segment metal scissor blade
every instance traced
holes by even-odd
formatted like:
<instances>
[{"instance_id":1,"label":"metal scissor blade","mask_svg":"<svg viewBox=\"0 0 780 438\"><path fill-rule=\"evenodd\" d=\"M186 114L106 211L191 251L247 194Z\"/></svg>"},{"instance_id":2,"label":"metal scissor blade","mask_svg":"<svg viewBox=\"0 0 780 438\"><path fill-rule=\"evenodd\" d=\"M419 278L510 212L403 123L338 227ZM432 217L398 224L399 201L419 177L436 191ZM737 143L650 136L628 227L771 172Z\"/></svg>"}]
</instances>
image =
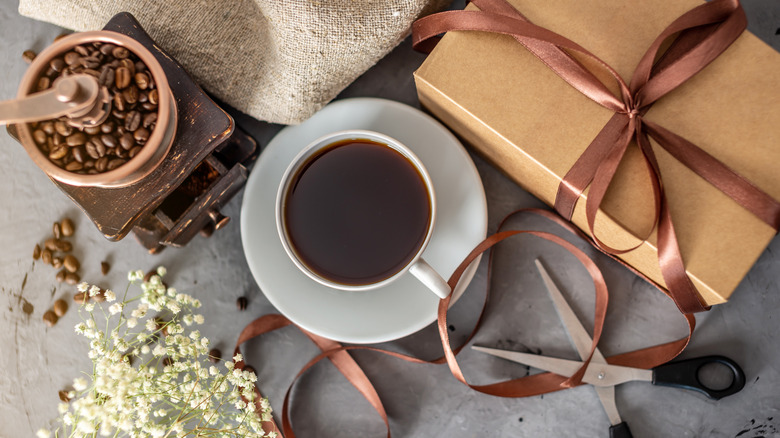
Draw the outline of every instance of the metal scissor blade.
<instances>
[{"instance_id":1,"label":"metal scissor blade","mask_svg":"<svg viewBox=\"0 0 780 438\"><path fill-rule=\"evenodd\" d=\"M556 309L581 359L585 359L590 352L592 345L592 339L565 299L562 294L553 281L539 259L535 259L535 263L539 271L544 283L550 294ZM606 362L600 352L596 351L593 356L593 361L598 362Z\"/></svg>"},{"instance_id":2,"label":"metal scissor blade","mask_svg":"<svg viewBox=\"0 0 780 438\"><path fill-rule=\"evenodd\" d=\"M537 355L533 354L496 349L472 345L472 349L519 363L566 377L570 377L582 366L584 362ZM584 375L582 381L597 387L613 386L630 381L652 381L652 371L628 367L591 362Z\"/></svg>"}]
</instances>

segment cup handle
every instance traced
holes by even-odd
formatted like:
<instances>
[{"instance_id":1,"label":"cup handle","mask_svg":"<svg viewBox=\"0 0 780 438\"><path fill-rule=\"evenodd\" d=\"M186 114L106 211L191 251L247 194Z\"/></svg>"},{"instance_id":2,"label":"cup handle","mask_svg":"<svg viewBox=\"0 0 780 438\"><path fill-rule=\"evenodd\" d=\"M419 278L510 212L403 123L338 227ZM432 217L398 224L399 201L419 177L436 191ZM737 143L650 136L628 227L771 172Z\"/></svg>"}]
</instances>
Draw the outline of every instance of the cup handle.
<instances>
[{"instance_id":1,"label":"cup handle","mask_svg":"<svg viewBox=\"0 0 780 438\"><path fill-rule=\"evenodd\" d=\"M440 298L444 299L451 293L451 289L445 280L423 259L420 258L410 267L409 272L413 275Z\"/></svg>"}]
</instances>

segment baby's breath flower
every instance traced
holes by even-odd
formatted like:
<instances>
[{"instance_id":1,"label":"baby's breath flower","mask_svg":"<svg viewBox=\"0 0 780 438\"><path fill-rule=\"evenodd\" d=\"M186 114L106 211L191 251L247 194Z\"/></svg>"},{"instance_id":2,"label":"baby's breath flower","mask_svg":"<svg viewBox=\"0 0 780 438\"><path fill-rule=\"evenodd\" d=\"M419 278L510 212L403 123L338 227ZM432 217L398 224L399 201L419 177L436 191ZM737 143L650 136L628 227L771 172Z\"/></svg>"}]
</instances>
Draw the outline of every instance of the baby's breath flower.
<instances>
[{"instance_id":1,"label":"baby's breath flower","mask_svg":"<svg viewBox=\"0 0 780 438\"><path fill-rule=\"evenodd\" d=\"M36 432L36 434L37 438L48 438L51 436L51 432L49 430L42 428Z\"/></svg>"},{"instance_id":2,"label":"baby's breath flower","mask_svg":"<svg viewBox=\"0 0 780 438\"><path fill-rule=\"evenodd\" d=\"M83 391L87 388L87 383L85 378L79 377L80 378L75 378L73 382L73 386L76 391Z\"/></svg>"},{"instance_id":3,"label":"baby's breath flower","mask_svg":"<svg viewBox=\"0 0 780 438\"><path fill-rule=\"evenodd\" d=\"M82 282L77 285L77 290L82 293L87 291L89 287L89 284L85 282Z\"/></svg>"},{"instance_id":4,"label":"baby's breath flower","mask_svg":"<svg viewBox=\"0 0 780 438\"><path fill-rule=\"evenodd\" d=\"M113 315L121 312L123 308L123 304L121 303L115 303L109 307L109 312Z\"/></svg>"},{"instance_id":5,"label":"baby's breath flower","mask_svg":"<svg viewBox=\"0 0 780 438\"><path fill-rule=\"evenodd\" d=\"M156 271L157 273L160 277L164 277L166 275L167 271L167 269L163 266L159 266Z\"/></svg>"},{"instance_id":6,"label":"baby's breath flower","mask_svg":"<svg viewBox=\"0 0 780 438\"><path fill-rule=\"evenodd\" d=\"M205 364L210 341L197 330L189 330L189 325L204 323L204 316L191 313L202 304L190 295L165 286L160 279L167 273L161 267L149 281L137 283L142 295L133 297L126 294L127 301L120 301L112 289L102 292L110 304L106 312L93 313L95 300L82 307L90 314L75 326L75 331L89 341L88 357L92 360L93 373L86 378L79 375L73 382L74 391L67 393L72 402L58 404L61 426L57 436L108 436L147 437L209 436L257 438L267 436L260 423L271 419L271 409L266 400L261 398L256 412L252 383L257 380L255 374L235 368L234 362L225 362L226 372L220 367ZM159 336L158 318L141 319L146 317L149 309L164 313L166 336ZM136 300L140 302L128 318L112 316L121 313L127 304ZM91 296L101 293L102 289L83 283L77 287ZM128 275L131 284L143 279L143 271L132 271ZM201 418L198 422L179 421L182 417ZM105 322L96 322L95 315L106 318ZM234 361L243 361L242 355L235 355ZM140 333L133 331L138 325L144 328ZM130 365L135 357L136 367Z\"/></svg>"},{"instance_id":7,"label":"baby's breath flower","mask_svg":"<svg viewBox=\"0 0 780 438\"><path fill-rule=\"evenodd\" d=\"M239 362L243 361L243 357L242 354L238 353L233 356L234 363L235 362Z\"/></svg>"}]
</instances>

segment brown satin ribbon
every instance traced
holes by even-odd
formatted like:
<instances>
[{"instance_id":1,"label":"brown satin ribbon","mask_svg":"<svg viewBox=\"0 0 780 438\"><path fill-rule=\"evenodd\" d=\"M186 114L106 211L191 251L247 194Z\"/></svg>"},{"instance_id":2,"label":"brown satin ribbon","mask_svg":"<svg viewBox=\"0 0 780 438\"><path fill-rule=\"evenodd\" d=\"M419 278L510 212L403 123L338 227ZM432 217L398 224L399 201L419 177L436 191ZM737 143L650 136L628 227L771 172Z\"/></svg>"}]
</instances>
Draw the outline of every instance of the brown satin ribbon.
<instances>
[{"instance_id":1,"label":"brown satin ribbon","mask_svg":"<svg viewBox=\"0 0 780 438\"><path fill-rule=\"evenodd\" d=\"M582 384L581 379L601 336L608 303L608 290L600 271L589 257L570 242L550 233L524 230L501 231L505 222L515 214L534 213L552 221L573 234L587 241L587 236L557 215L544 210L524 209L511 214L501 222L498 232L482 241L463 261L448 280L448 284L454 290L465 270L478 256L502 241L515 236L526 234L547 240L562 247L574 255L586 269L594 284L596 296L594 314L593 341L590 354L582 367L569 378L550 373L542 373L487 385L471 385L466 379L455 356L469 343L480 327L489 295L490 274L492 270L493 252L489 254L488 287L478 321L472 332L461 346L453 349L450 344L448 332L447 315L452 295L440 301L438 308L437 325L445 356L429 361L399 353L366 346L343 346L336 342L319 336L297 327L323 351L303 367L287 389L282 409L282 432L289 438L295 437L289 416L289 404L290 394L296 380L311 367L327 357L375 409L385 423L388 438L390 434L388 416L379 397L370 381L360 367L348 353L349 350L367 350L377 352L415 363L438 364L447 363L452 374L462 383L479 392L500 397L526 397L560 390ZM643 368L651 368L669 361L681 353L689 342L695 326L695 318L690 314L684 314L690 332L687 336L675 341L610 357L606 359L611 364ZM242 343L269 332L293 324L283 315L271 314L257 319L244 328L237 341L234 354L239 353ZM281 432L273 420L263 424L266 431ZM259 390L255 386L255 392L258 397L256 406L259 412ZM246 365L240 361L236 366L243 369Z\"/></svg>"},{"instance_id":2,"label":"brown satin ribbon","mask_svg":"<svg viewBox=\"0 0 780 438\"><path fill-rule=\"evenodd\" d=\"M659 264L668 292L683 314L708 310L686 272L662 184L659 167L648 137L652 138L675 158L777 231L780 227L780 203L703 150L679 136L644 118L652 104L703 69L723 52L746 28L745 14L738 0L713 0L689 11L669 25L652 44L640 61L628 85L609 65L579 45L555 33L531 23L505 0L471 0L481 10L473 11L448 11L422 18L413 24L413 43L416 49L429 50L438 36L447 31L482 31L510 35L543 62L561 78L593 101L615 113L560 182L554 208L565 218L570 220L576 204L584 190L590 185L590 190L586 203L586 216L591 236L601 249L616 255L630 251L643 244L650 235L644 236L636 247L624 249L611 248L599 239L594 229L596 215L621 160L631 141L635 139L644 157L650 176L654 196ZM578 52L594 60L615 79L622 94L618 97L565 50ZM663 42L671 38L675 40L654 64Z\"/></svg>"}]
</instances>

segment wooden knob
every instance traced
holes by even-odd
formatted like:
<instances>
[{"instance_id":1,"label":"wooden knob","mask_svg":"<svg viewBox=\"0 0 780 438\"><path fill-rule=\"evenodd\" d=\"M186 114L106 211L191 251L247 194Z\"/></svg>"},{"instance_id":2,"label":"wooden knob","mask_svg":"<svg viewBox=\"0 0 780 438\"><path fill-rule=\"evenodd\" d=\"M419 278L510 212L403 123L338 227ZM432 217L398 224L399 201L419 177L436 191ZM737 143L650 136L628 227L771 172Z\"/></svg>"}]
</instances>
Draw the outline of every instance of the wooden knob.
<instances>
[{"instance_id":1,"label":"wooden knob","mask_svg":"<svg viewBox=\"0 0 780 438\"><path fill-rule=\"evenodd\" d=\"M230 222L230 218L223 215L219 212L215 210L208 210L208 214L214 224L214 230L218 230L222 228Z\"/></svg>"}]
</instances>

